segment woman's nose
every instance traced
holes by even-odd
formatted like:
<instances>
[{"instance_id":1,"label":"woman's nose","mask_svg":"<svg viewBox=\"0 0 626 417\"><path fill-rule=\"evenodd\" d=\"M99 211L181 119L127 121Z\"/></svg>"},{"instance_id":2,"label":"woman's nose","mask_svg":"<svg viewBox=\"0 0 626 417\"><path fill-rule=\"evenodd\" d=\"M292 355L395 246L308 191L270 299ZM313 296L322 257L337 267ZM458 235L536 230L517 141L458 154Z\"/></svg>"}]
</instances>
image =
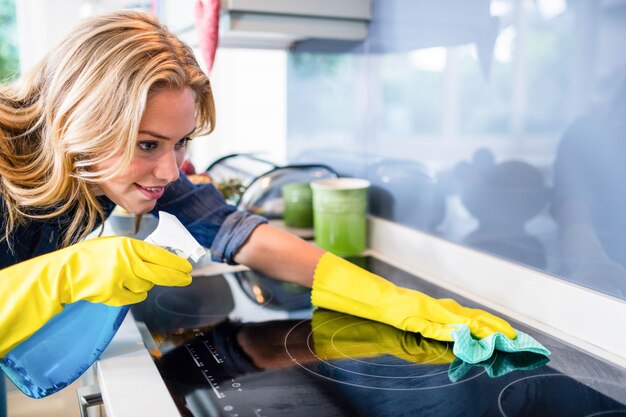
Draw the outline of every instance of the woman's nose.
<instances>
[{"instance_id":1,"label":"woman's nose","mask_svg":"<svg viewBox=\"0 0 626 417\"><path fill-rule=\"evenodd\" d=\"M174 152L167 152L157 161L157 165L155 168L155 175L157 178L166 180L169 182L173 182L179 178L179 170L177 162L176 153Z\"/></svg>"}]
</instances>

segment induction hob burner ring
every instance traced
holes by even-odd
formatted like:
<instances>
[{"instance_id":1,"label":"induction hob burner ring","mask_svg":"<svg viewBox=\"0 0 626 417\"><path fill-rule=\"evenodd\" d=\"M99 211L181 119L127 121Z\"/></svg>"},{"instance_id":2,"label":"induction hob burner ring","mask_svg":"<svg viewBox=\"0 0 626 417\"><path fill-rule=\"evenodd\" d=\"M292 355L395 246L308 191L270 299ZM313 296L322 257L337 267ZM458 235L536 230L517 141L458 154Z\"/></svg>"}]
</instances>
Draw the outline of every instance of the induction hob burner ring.
<instances>
[{"instance_id":1,"label":"induction hob burner ring","mask_svg":"<svg viewBox=\"0 0 626 417\"><path fill-rule=\"evenodd\" d=\"M511 382L502 389L498 396L498 407L502 416L506 417L513 416L529 416L540 415L542 410L560 410L564 412L570 411L565 415L579 415L587 417L596 416L626 416L626 406L581 382L585 380L595 381L602 384L602 381L581 377L580 378L558 373L549 373L522 377Z\"/></svg>"},{"instance_id":2,"label":"induction hob burner ring","mask_svg":"<svg viewBox=\"0 0 626 417\"><path fill-rule=\"evenodd\" d=\"M350 323L337 329L331 338L331 345L339 354L344 356L346 359L350 359L357 362L361 362L369 364L371 363L369 361L349 356L342 352L340 348L339 349L335 343L337 334L341 331L351 327L358 326L359 324L368 323L368 320L363 319L359 322ZM419 366L434 362L443 357L449 350L449 346L446 344L445 350L438 354L440 355L431 357L429 360L417 363L395 364L376 364L376 366L403 367L410 367ZM326 322L321 325L328 323L330 321L340 320L343 317L337 317ZM319 325L313 332L320 327ZM309 335L308 341L312 335ZM394 353L388 352L390 354Z\"/></svg>"},{"instance_id":3,"label":"induction hob burner ring","mask_svg":"<svg viewBox=\"0 0 626 417\"><path fill-rule=\"evenodd\" d=\"M445 374L447 375L449 371L449 368L444 368L440 371L418 375L411 375L401 376L395 375L391 376L379 375L374 375L355 371L343 368L332 363L318 356L311 344L311 333L307 338L307 346L312 354L317 357L319 361L331 367L344 372L356 375L375 378L400 379L398 380L407 379L405 380L413 379L426 378ZM419 363L393 364L384 364L359 360L358 358L347 357L345 358L354 362L360 362L367 365L377 367L393 367L394 369L406 367L420 367L424 365L428 365L430 361ZM497 353L493 355L489 364L490 365L485 367L483 373L493 366L497 357Z\"/></svg>"},{"instance_id":4,"label":"induction hob burner ring","mask_svg":"<svg viewBox=\"0 0 626 417\"><path fill-rule=\"evenodd\" d=\"M317 357L320 362L324 363L330 367L337 369L337 370L360 376L375 378L398 379L413 379L426 378L449 373L447 369L431 373L420 375L411 376L411 375L402 376L394 375L390 376L382 375L374 375L366 373L358 372L338 366L316 355L314 350L311 346L310 341L310 334L307 340L307 344L311 353ZM355 362L360 362L371 366L400 368L405 367L418 367L423 364L418 363L398 364L381 364L358 360L360 359L347 357L345 358Z\"/></svg>"},{"instance_id":5,"label":"induction hob burner ring","mask_svg":"<svg viewBox=\"0 0 626 417\"><path fill-rule=\"evenodd\" d=\"M302 320L290 329L284 338L284 347L287 354L294 363L309 373L330 381L346 385L362 388L389 391L418 391L436 389L461 384L476 378L485 373L495 362L496 354L487 367L473 367L471 371L476 373L458 381L451 381L448 376L448 364L443 365L446 371L420 375L397 375L393 376L375 375L348 369L339 366L318 356L311 345L312 331L307 335L307 346L313 360L313 365L301 362L294 352L290 351L289 344L289 339L292 334L296 334L298 326L307 325L310 320ZM361 362L355 364L359 366L379 367L377 363ZM330 369L329 376L321 370L315 367ZM400 370L407 369L406 367L396 367L393 369ZM355 363L353 359L349 358L338 361L351 361ZM409 369L419 369L419 363ZM414 382L415 386L397 386L410 384ZM399 383L392 386L384 386L395 382ZM435 384L425 386L423 386L431 381ZM346 379L340 379L341 375Z\"/></svg>"},{"instance_id":6,"label":"induction hob burner ring","mask_svg":"<svg viewBox=\"0 0 626 417\"><path fill-rule=\"evenodd\" d=\"M218 276L197 276L190 285L183 287L159 287L152 290L151 293L152 303L160 310L172 315L190 319L205 319L226 318L234 308L234 303L232 293L228 284L224 277Z\"/></svg>"}]
</instances>

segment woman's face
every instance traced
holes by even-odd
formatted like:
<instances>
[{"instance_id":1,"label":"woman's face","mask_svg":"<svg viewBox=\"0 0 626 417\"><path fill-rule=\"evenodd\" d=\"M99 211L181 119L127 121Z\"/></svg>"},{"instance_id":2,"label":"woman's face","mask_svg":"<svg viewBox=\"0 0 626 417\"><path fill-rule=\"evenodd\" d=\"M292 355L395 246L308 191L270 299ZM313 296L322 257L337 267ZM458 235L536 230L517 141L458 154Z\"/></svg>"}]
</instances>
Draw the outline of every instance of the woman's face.
<instances>
[{"instance_id":1,"label":"woman's face","mask_svg":"<svg viewBox=\"0 0 626 417\"><path fill-rule=\"evenodd\" d=\"M195 127L195 98L192 89L186 88L182 90L165 89L156 93L148 100L140 124L135 152L128 168L100 186L101 190L110 200L132 213L137 214L147 213L155 207L157 199L163 195L165 187L179 177L179 167L184 159L188 140ZM101 169L110 166L122 156L118 156L101 164L96 168Z\"/></svg>"}]
</instances>

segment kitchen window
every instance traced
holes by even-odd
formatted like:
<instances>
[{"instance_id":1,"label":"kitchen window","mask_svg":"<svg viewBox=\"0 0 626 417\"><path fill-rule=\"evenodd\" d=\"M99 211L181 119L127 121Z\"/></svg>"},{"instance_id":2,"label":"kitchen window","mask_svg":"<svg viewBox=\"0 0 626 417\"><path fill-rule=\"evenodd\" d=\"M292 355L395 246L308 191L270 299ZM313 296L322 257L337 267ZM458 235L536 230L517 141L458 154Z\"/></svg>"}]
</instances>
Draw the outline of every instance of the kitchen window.
<instances>
[{"instance_id":1,"label":"kitchen window","mask_svg":"<svg viewBox=\"0 0 626 417\"><path fill-rule=\"evenodd\" d=\"M16 34L16 16L14 0L0 0L0 80L5 80L14 78L19 73L19 61Z\"/></svg>"}]
</instances>

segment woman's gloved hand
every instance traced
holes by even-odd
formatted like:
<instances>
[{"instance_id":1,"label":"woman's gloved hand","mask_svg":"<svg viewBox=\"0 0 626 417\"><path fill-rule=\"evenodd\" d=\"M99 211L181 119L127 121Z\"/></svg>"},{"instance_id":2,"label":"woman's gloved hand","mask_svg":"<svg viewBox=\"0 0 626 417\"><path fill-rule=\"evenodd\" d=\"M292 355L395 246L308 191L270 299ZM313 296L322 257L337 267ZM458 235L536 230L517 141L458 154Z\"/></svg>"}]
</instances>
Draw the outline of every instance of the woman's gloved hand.
<instances>
[{"instance_id":1,"label":"woman's gloved hand","mask_svg":"<svg viewBox=\"0 0 626 417\"><path fill-rule=\"evenodd\" d=\"M402 288L343 259L327 252L320 259L315 271L312 295L312 303L317 306L377 321L391 325L402 330L421 333L424 337L445 341L454 341L451 332L456 330L455 324L464 324L468 326L473 337L481 339L499 331L512 340L516 337L516 332L506 321L482 310L467 308L450 299L435 299L418 291Z\"/></svg>"},{"instance_id":2,"label":"woman's gloved hand","mask_svg":"<svg viewBox=\"0 0 626 417\"><path fill-rule=\"evenodd\" d=\"M402 331L384 324L324 309L318 309L313 312L311 324L315 353L320 359L331 360L370 358L382 355L391 355L409 362L428 366L435 365L449 364L448 375L451 382L458 382L475 366L482 367L491 378L499 377L514 371L534 369L549 363L548 357L542 354L533 352L500 352L494 357L476 364L470 364L455 356L449 343L424 338L414 333Z\"/></svg>"},{"instance_id":3,"label":"woman's gloved hand","mask_svg":"<svg viewBox=\"0 0 626 417\"><path fill-rule=\"evenodd\" d=\"M190 284L192 266L187 260L157 246L135 239L124 237L103 237L82 242L63 249L22 262L0 271L0 357L34 333L55 315L62 311L63 305L82 300L116 306L131 304L142 301L147 297L147 293L154 285L183 286Z\"/></svg>"},{"instance_id":4,"label":"woman's gloved hand","mask_svg":"<svg viewBox=\"0 0 626 417\"><path fill-rule=\"evenodd\" d=\"M456 359L451 346L446 343L434 340L426 339L414 333L401 331L388 325L324 309L318 309L313 312L311 325L316 356L326 360L353 358L368 358L386 354L395 356L408 362L424 364L448 364Z\"/></svg>"}]
</instances>

